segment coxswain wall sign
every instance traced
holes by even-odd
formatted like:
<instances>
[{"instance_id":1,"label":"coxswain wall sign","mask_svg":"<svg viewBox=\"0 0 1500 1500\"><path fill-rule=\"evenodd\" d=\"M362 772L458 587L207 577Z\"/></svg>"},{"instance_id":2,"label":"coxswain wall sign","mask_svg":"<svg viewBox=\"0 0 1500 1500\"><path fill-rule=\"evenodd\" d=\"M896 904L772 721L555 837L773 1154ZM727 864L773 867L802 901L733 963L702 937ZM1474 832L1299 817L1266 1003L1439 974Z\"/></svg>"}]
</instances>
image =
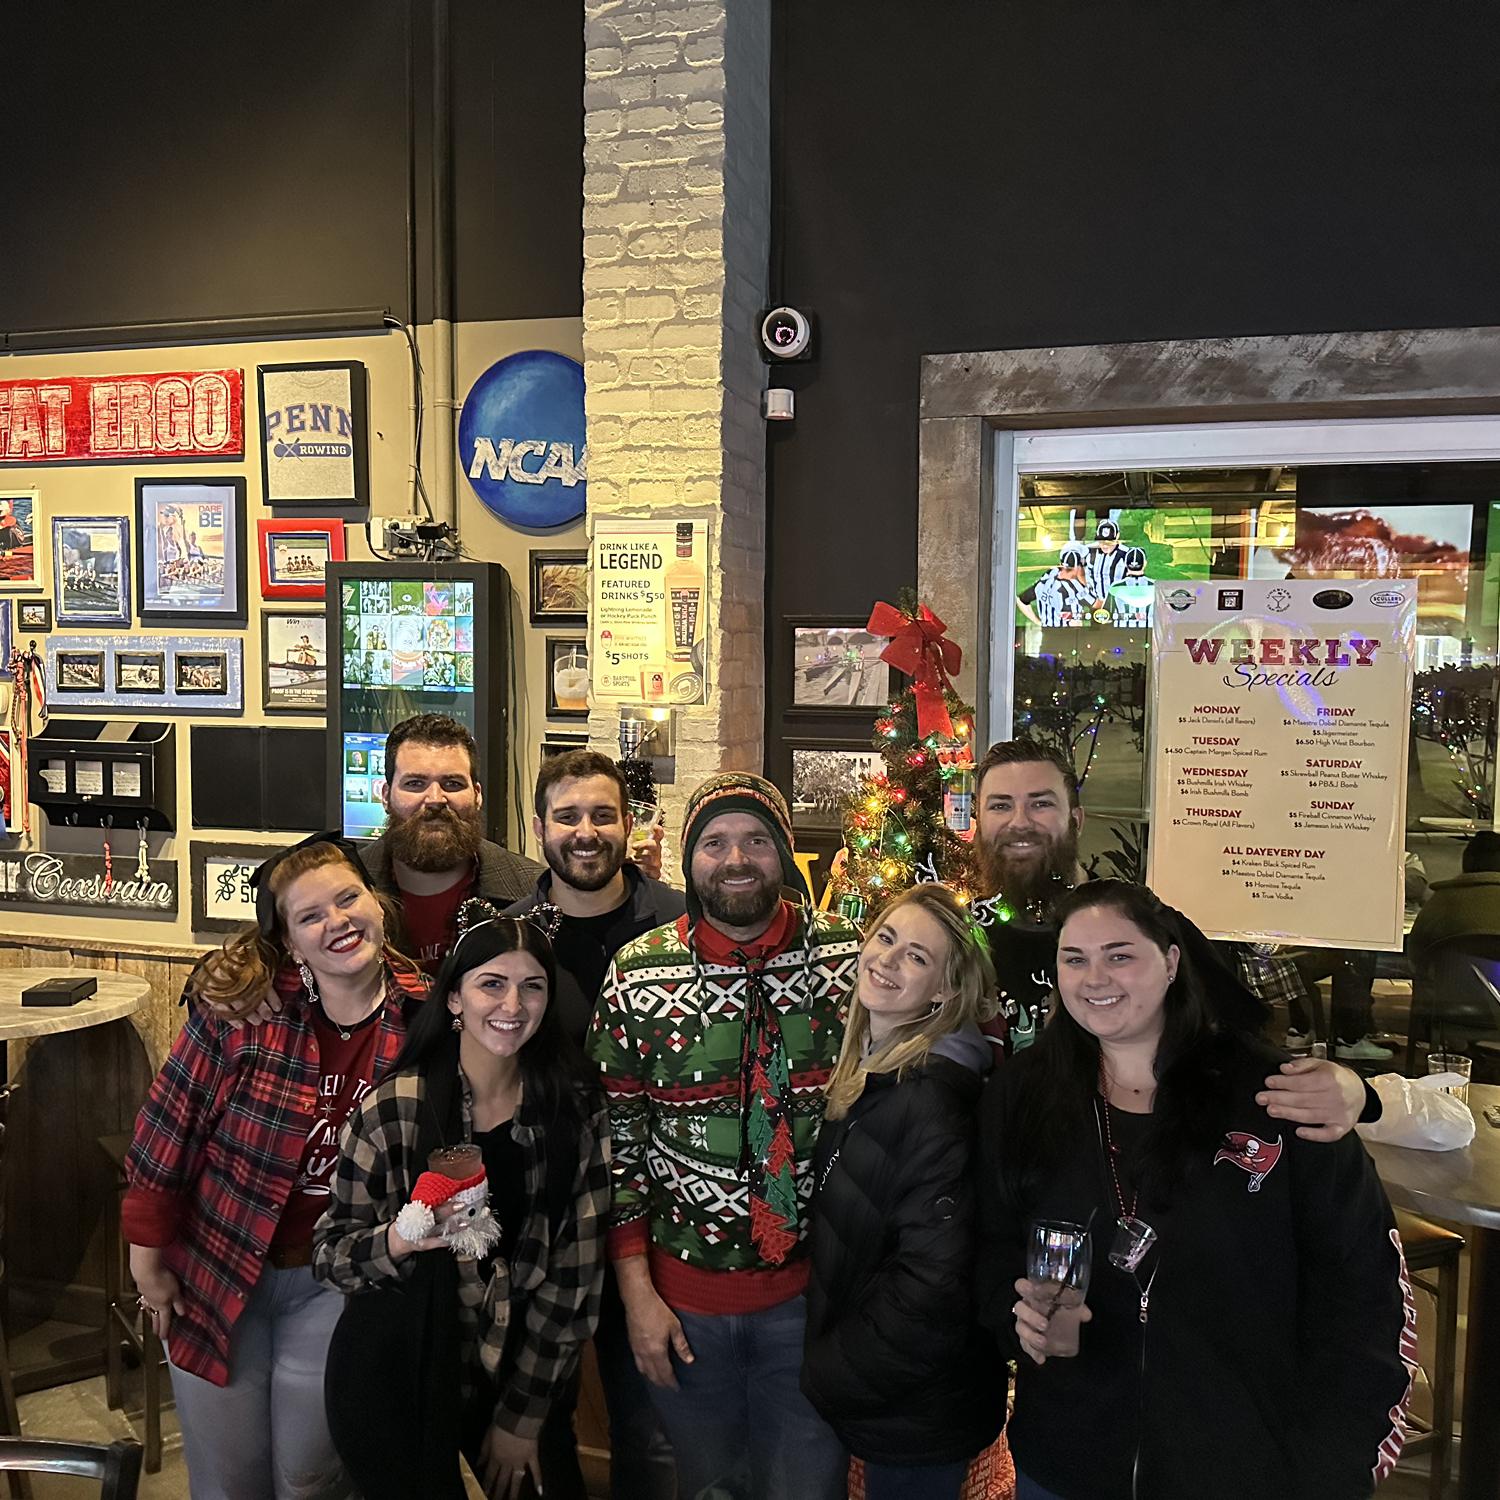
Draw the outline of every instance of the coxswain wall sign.
<instances>
[{"instance_id":1,"label":"coxswain wall sign","mask_svg":"<svg viewBox=\"0 0 1500 1500\"><path fill-rule=\"evenodd\" d=\"M459 459L471 487L483 505L501 519L516 526L540 528L562 527L585 513L587 465L583 368L577 361L552 351L528 350L503 358L478 377L464 401L459 423Z\"/></svg>"},{"instance_id":2,"label":"coxswain wall sign","mask_svg":"<svg viewBox=\"0 0 1500 1500\"><path fill-rule=\"evenodd\" d=\"M244 383L240 369L94 377L51 377L0 381L0 461L28 464L150 458L241 457L244 452Z\"/></svg>"},{"instance_id":3,"label":"coxswain wall sign","mask_svg":"<svg viewBox=\"0 0 1500 1500\"><path fill-rule=\"evenodd\" d=\"M118 878L99 856L30 852L0 852L0 904L76 908L116 913L149 912L172 914L177 910L176 864L158 861L149 866L149 879Z\"/></svg>"},{"instance_id":4,"label":"coxswain wall sign","mask_svg":"<svg viewBox=\"0 0 1500 1500\"><path fill-rule=\"evenodd\" d=\"M1158 584L1152 635L1152 797L1148 884L1213 937L1391 951L1402 948L1406 771L1415 648L1417 581L1288 580Z\"/></svg>"}]
</instances>

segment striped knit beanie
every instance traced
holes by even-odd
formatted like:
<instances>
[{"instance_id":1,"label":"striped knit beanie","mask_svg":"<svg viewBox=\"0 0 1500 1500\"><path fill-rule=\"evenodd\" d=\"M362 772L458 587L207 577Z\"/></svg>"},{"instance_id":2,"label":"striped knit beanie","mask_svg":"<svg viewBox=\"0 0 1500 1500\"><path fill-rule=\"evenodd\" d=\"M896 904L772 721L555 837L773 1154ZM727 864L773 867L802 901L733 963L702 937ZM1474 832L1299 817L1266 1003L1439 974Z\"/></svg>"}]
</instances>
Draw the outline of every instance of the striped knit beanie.
<instances>
[{"instance_id":1,"label":"striped knit beanie","mask_svg":"<svg viewBox=\"0 0 1500 1500\"><path fill-rule=\"evenodd\" d=\"M729 772L709 778L691 794L685 810L682 839L682 860L690 921L695 923L702 917L701 905L690 873L695 845L707 824L720 814L738 812L754 815L767 827L780 853L784 885L791 888L802 900L808 898L805 881L793 858L793 838L790 814L784 797L771 782L749 773Z\"/></svg>"}]
</instances>

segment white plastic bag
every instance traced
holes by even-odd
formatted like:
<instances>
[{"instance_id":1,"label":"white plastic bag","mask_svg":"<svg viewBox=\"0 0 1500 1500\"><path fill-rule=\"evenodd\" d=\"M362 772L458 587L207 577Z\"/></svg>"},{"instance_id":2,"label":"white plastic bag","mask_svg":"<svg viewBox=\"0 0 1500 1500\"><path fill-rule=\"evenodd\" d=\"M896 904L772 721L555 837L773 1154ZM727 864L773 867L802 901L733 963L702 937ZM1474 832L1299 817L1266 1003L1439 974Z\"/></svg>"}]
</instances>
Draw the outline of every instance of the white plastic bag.
<instances>
[{"instance_id":1,"label":"white plastic bag","mask_svg":"<svg viewBox=\"0 0 1500 1500\"><path fill-rule=\"evenodd\" d=\"M1369 1081L1382 1102L1381 1120L1355 1127L1367 1141L1416 1149L1440 1151L1465 1148L1473 1140L1476 1130L1474 1117L1466 1103L1443 1091L1443 1086L1463 1082L1456 1074L1442 1074L1410 1079L1392 1073L1378 1075Z\"/></svg>"}]
</instances>

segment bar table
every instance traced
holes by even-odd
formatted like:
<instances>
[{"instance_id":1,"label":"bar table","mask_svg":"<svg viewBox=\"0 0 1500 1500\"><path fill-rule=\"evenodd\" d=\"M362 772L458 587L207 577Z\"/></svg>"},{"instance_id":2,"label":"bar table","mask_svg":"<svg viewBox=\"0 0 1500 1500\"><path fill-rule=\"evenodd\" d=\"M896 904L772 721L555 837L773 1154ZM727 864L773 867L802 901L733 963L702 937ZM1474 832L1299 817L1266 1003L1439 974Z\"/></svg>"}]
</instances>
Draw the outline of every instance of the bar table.
<instances>
[{"instance_id":1,"label":"bar table","mask_svg":"<svg viewBox=\"0 0 1500 1500\"><path fill-rule=\"evenodd\" d=\"M1500 1377L1500 1128L1489 1126L1482 1113L1487 1106L1500 1106L1500 1086L1471 1084L1468 1103L1476 1119L1476 1135L1470 1147L1446 1152L1426 1151L1365 1142L1392 1203L1425 1217L1466 1226L1470 1260L1458 1490L1461 1500L1496 1500L1500 1495Z\"/></svg>"}]
</instances>

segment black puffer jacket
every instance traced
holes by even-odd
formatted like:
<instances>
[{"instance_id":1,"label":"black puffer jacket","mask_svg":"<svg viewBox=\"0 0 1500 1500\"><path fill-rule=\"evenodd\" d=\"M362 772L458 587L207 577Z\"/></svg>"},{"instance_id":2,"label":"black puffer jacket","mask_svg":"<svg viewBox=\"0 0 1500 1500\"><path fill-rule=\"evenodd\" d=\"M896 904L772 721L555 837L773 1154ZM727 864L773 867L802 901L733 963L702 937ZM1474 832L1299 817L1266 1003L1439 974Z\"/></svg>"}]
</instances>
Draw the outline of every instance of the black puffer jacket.
<instances>
[{"instance_id":1,"label":"black puffer jacket","mask_svg":"<svg viewBox=\"0 0 1500 1500\"><path fill-rule=\"evenodd\" d=\"M993 1341L978 1329L972 1298L975 1228L971 1167L977 1103L992 1049L976 1029L945 1038L923 1069L898 1082L889 1075L873 1075L847 1117L823 1125L817 1150L803 1391L849 1449L860 1458L888 1464L937 1464L969 1459L994 1440L1003 1422L1007 1378Z\"/></svg>"}]
</instances>

